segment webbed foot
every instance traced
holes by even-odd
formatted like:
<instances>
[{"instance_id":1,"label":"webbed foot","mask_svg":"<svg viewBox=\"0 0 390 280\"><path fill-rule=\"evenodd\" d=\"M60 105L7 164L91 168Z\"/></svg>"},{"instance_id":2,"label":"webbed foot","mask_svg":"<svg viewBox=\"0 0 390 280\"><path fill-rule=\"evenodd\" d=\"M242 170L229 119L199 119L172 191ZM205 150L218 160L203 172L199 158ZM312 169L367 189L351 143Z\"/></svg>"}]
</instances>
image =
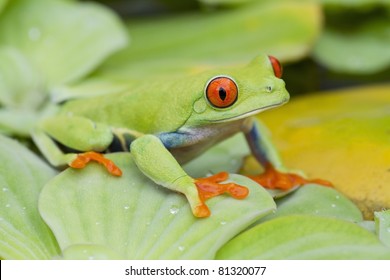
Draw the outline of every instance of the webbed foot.
<instances>
[{"instance_id":1,"label":"webbed foot","mask_svg":"<svg viewBox=\"0 0 390 280\"><path fill-rule=\"evenodd\" d=\"M247 176L258 183L262 186L269 189L289 190L292 188L306 184L311 183L319 184L328 187L333 187L332 183L328 181L320 179L306 179L301 176L297 174L291 173L283 173L277 170L270 164L265 167L265 172L262 174L254 176Z\"/></svg>"},{"instance_id":2,"label":"webbed foot","mask_svg":"<svg viewBox=\"0 0 390 280\"><path fill-rule=\"evenodd\" d=\"M87 152L79 154L77 156L69 165L70 167L79 169L84 168L87 164L88 162L93 161L97 162L101 164L106 168L109 173L115 176L121 176L122 172L119 167L116 166L114 162L106 158L101 154L96 152L90 151L92 152Z\"/></svg>"},{"instance_id":3,"label":"webbed foot","mask_svg":"<svg viewBox=\"0 0 390 280\"><path fill-rule=\"evenodd\" d=\"M234 198L239 199L244 199L249 194L249 190L245 187L234 183L227 183L221 184L221 182L227 180L229 176L227 172L221 172L209 177L195 179L195 184L197 188L201 204L197 206L194 211L194 215L198 217L207 217L210 215L210 211L204 202L208 199L222 194L226 193Z\"/></svg>"}]
</instances>

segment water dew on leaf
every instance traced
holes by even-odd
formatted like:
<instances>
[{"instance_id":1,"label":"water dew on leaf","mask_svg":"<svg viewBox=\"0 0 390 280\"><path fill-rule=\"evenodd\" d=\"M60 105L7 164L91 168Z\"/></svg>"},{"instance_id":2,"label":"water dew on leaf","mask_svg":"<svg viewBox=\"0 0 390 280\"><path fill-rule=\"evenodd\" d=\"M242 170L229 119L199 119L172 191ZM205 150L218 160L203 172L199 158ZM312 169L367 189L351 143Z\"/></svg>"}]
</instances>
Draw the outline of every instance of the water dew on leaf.
<instances>
[{"instance_id":1,"label":"water dew on leaf","mask_svg":"<svg viewBox=\"0 0 390 280\"><path fill-rule=\"evenodd\" d=\"M180 209L176 206L172 206L169 210L171 214L175 215L179 213Z\"/></svg>"},{"instance_id":2,"label":"water dew on leaf","mask_svg":"<svg viewBox=\"0 0 390 280\"><path fill-rule=\"evenodd\" d=\"M236 200L228 196L221 196L210 199L208 203L213 215L206 219L198 219L194 217L184 196L167 190L146 179L129 157L129 153L114 153L106 156L117 164L122 170L126 170L121 178L111 178L104 179L99 165L92 163L78 173L68 169L58 175L46 185L40 197L40 211L44 219L53 231L62 249L79 244L94 244L108 248L118 253L120 258L125 259L210 259L214 258L216 251L227 241L263 216L275 209L275 204L271 196L254 182L246 177L232 174L230 179L251 189L251 195L245 200ZM92 177L93 183L86 188L85 183ZM133 187L129 187L130 180L137 184ZM97 226L96 221L102 223ZM127 211L126 206L131 207ZM128 192L124 193L125 188Z\"/></svg>"},{"instance_id":3,"label":"water dew on leaf","mask_svg":"<svg viewBox=\"0 0 390 280\"><path fill-rule=\"evenodd\" d=\"M179 246L178 249L179 251L183 252L185 249L185 247L183 246Z\"/></svg>"},{"instance_id":4,"label":"water dew on leaf","mask_svg":"<svg viewBox=\"0 0 390 280\"><path fill-rule=\"evenodd\" d=\"M31 41L37 41L41 38L42 34L40 29L36 27L31 27L28 31L28 36Z\"/></svg>"},{"instance_id":5,"label":"water dew on leaf","mask_svg":"<svg viewBox=\"0 0 390 280\"><path fill-rule=\"evenodd\" d=\"M309 184L293 192L287 197L281 198L277 200L278 207L275 214L266 216L263 220L268 220L280 216L284 216L294 214L311 214L323 216L335 217L346 220L358 222L362 220L362 215L358 208L348 199L335 190L317 185L313 184Z\"/></svg>"},{"instance_id":6,"label":"water dew on leaf","mask_svg":"<svg viewBox=\"0 0 390 280\"><path fill-rule=\"evenodd\" d=\"M0 135L0 157L2 160L0 163L0 178L2 193L0 197L1 202L0 213L0 229L1 235L0 250L0 254L3 259L49 259L56 255L59 255L59 249L55 240L52 234L46 225L42 221L37 208L38 197L42 186L54 176L55 172L42 161L24 147L17 142Z\"/></svg>"}]
</instances>

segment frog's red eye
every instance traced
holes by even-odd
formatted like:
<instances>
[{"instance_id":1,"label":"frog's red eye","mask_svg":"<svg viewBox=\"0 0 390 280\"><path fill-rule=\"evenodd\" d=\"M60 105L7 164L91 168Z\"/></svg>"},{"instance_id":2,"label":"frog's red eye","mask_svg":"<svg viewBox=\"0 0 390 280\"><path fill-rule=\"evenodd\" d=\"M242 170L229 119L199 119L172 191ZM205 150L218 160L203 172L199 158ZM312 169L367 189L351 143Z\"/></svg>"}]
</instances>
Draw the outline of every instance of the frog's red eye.
<instances>
[{"instance_id":1,"label":"frog's red eye","mask_svg":"<svg viewBox=\"0 0 390 280\"><path fill-rule=\"evenodd\" d=\"M283 69L280 63L276 58L272 56L268 56L274 71L274 73L277 78L281 78L283 73Z\"/></svg>"},{"instance_id":2,"label":"frog's red eye","mask_svg":"<svg viewBox=\"0 0 390 280\"><path fill-rule=\"evenodd\" d=\"M214 107L221 108L225 108L230 106L237 100L238 94L238 88L235 82L231 78L223 76L219 76L214 78L210 80L206 87L206 95L208 100Z\"/></svg>"}]
</instances>

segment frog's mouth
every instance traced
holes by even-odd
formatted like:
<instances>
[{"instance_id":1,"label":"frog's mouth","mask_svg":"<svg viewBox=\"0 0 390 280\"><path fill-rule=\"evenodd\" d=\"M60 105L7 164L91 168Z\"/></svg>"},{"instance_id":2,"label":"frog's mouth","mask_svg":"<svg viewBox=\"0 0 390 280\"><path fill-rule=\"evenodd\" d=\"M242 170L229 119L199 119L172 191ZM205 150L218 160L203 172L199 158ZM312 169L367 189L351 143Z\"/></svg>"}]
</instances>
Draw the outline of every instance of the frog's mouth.
<instances>
[{"instance_id":1,"label":"frog's mouth","mask_svg":"<svg viewBox=\"0 0 390 280\"><path fill-rule=\"evenodd\" d=\"M246 118L257 114L266 110L272 109L273 108L278 107L288 102L286 101L284 101L282 102L255 109L245 113L232 117L231 117L215 120L210 121L214 123L228 122Z\"/></svg>"}]
</instances>

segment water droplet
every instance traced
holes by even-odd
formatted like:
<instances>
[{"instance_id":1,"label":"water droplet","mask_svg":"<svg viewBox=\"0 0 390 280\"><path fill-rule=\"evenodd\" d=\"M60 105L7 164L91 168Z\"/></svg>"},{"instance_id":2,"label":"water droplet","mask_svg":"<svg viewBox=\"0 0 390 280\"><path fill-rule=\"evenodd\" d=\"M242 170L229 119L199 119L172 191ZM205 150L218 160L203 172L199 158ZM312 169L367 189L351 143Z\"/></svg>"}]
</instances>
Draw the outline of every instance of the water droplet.
<instances>
[{"instance_id":1,"label":"water droplet","mask_svg":"<svg viewBox=\"0 0 390 280\"><path fill-rule=\"evenodd\" d=\"M172 206L169 211L170 211L170 213L174 215L178 213L179 212L179 208L175 207L177 206Z\"/></svg>"},{"instance_id":2,"label":"water droplet","mask_svg":"<svg viewBox=\"0 0 390 280\"><path fill-rule=\"evenodd\" d=\"M228 223L225 221L221 221L220 224L222 225L226 225Z\"/></svg>"},{"instance_id":3,"label":"water droplet","mask_svg":"<svg viewBox=\"0 0 390 280\"><path fill-rule=\"evenodd\" d=\"M5 207L8 208L12 206L10 204L6 204Z\"/></svg>"},{"instance_id":4,"label":"water droplet","mask_svg":"<svg viewBox=\"0 0 390 280\"><path fill-rule=\"evenodd\" d=\"M125 206L124 207L125 210L129 210L130 208L131 207L127 205Z\"/></svg>"},{"instance_id":5,"label":"water droplet","mask_svg":"<svg viewBox=\"0 0 390 280\"><path fill-rule=\"evenodd\" d=\"M340 199L340 196L338 195L337 194L335 198L337 199Z\"/></svg>"},{"instance_id":6,"label":"water droplet","mask_svg":"<svg viewBox=\"0 0 390 280\"><path fill-rule=\"evenodd\" d=\"M98 221L94 224L99 225L100 225L100 221L99 223Z\"/></svg>"},{"instance_id":7,"label":"water droplet","mask_svg":"<svg viewBox=\"0 0 390 280\"><path fill-rule=\"evenodd\" d=\"M388 227L387 230L387 232L390 232L390 227Z\"/></svg>"},{"instance_id":8,"label":"water droplet","mask_svg":"<svg viewBox=\"0 0 390 280\"><path fill-rule=\"evenodd\" d=\"M185 249L185 247L184 246L180 246L178 247L179 251L184 251Z\"/></svg>"},{"instance_id":9,"label":"water droplet","mask_svg":"<svg viewBox=\"0 0 390 280\"><path fill-rule=\"evenodd\" d=\"M37 27L33 27L31 28L30 28L28 32L28 36L31 41L38 41L41 37L41 32Z\"/></svg>"},{"instance_id":10,"label":"water droplet","mask_svg":"<svg viewBox=\"0 0 390 280\"><path fill-rule=\"evenodd\" d=\"M319 210L315 210L314 213L317 214L319 213Z\"/></svg>"},{"instance_id":11,"label":"water droplet","mask_svg":"<svg viewBox=\"0 0 390 280\"><path fill-rule=\"evenodd\" d=\"M3 188L2 189L3 192L7 192L8 190L9 189L5 187Z\"/></svg>"},{"instance_id":12,"label":"water droplet","mask_svg":"<svg viewBox=\"0 0 390 280\"><path fill-rule=\"evenodd\" d=\"M332 204L331 207L334 208L337 206L334 204Z\"/></svg>"}]
</instances>

